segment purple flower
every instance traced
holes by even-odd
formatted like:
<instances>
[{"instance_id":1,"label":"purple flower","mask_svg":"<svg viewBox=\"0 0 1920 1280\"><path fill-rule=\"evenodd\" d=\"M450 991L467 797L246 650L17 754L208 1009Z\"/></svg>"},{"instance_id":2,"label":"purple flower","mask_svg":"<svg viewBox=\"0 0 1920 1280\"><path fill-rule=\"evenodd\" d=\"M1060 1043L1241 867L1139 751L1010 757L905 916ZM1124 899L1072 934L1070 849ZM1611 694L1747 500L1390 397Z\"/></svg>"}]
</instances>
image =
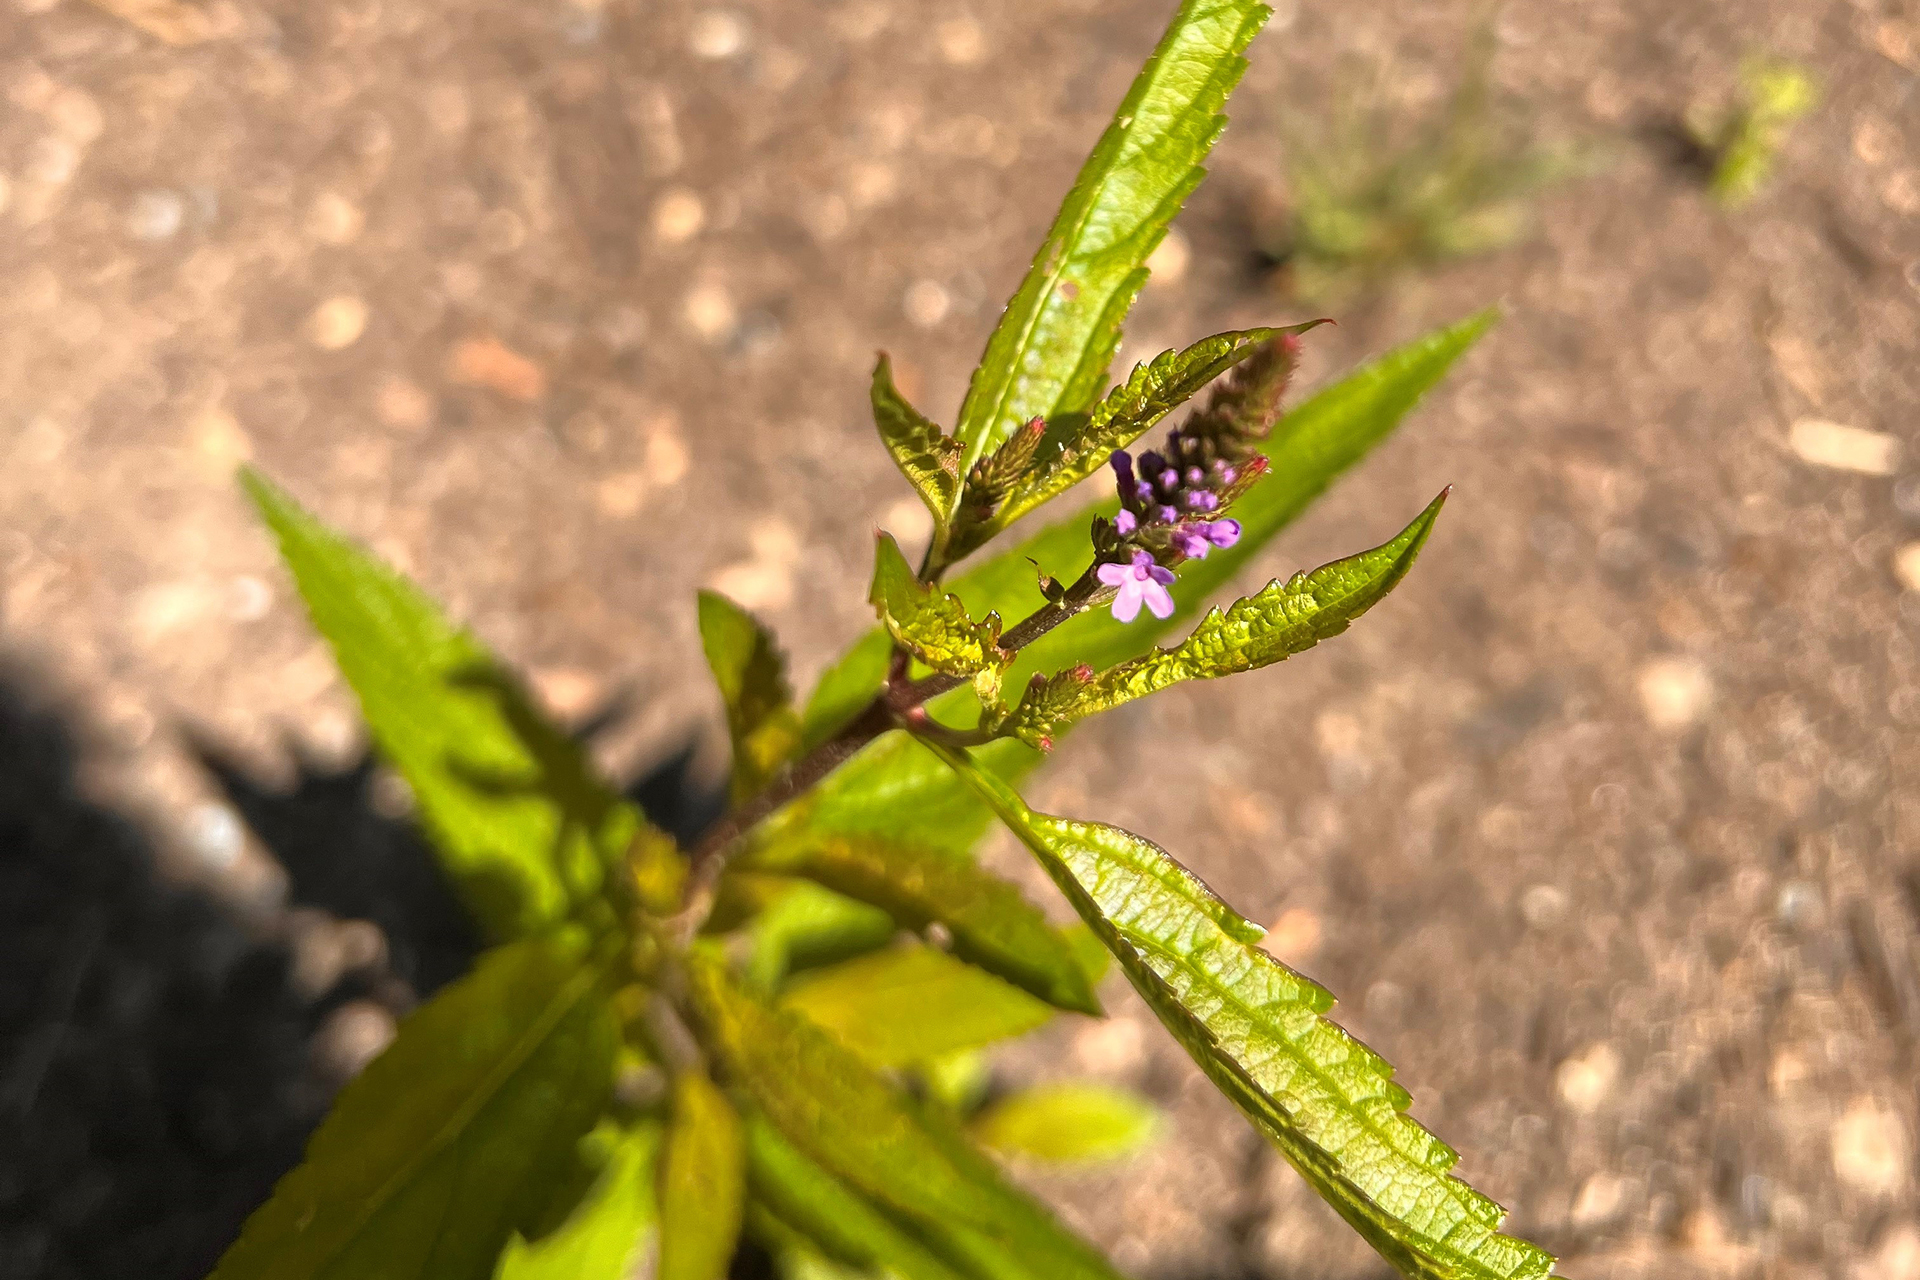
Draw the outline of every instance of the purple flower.
<instances>
[{"instance_id":1,"label":"purple flower","mask_svg":"<svg viewBox=\"0 0 1920 1280\"><path fill-rule=\"evenodd\" d=\"M1116 532L1123 537L1132 534L1138 526L1138 519L1131 510L1123 509L1116 514L1113 522L1113 526Z\"/></svg>"},{"instance_id":2,"label":"purple flower","mask_svg":"<svg viewBox=\"0 0 1920 1280\"><path fill-rule=\"evenodd\" d=\"M1119 589L1111 607L1114 618L1124 623L1132 621L1138 614L1143 603L1155 617L1165 619L1173 613L1175 606L1167 587L1176 577L1171 571L1157 564L1149 551L1137 550L1130 564L1102 564L1096 569L1100 583Z\"/></svg>"},{"instance_id":3,"label":"purple flower","mask_svg":"<svg viewBox=\"0 0 1920 1280\"><path fill-rule=\"evenodd\" d=\"M1202 559L1214 548L1226 549L1234 545L1240 537L1241 527L1238 521L1229 519L1211 522L1195 522L1179 526L1171 536L1171 544L1175 550L1192 559Z\"/></svg>"},{"instance_id":4,"label":"purple flower","mask_svg":"<svg viewBox=\"0 0 1920 1280\"><path fill-rule=\"evenodd\" d=\"M1205 526L1205 536L1212 545L1221 549L1226 549L1235 545L1241 536L1242 528L1240 522L1234 519L1225 519L1211 522Z\"/></svg>"}]
</instances>

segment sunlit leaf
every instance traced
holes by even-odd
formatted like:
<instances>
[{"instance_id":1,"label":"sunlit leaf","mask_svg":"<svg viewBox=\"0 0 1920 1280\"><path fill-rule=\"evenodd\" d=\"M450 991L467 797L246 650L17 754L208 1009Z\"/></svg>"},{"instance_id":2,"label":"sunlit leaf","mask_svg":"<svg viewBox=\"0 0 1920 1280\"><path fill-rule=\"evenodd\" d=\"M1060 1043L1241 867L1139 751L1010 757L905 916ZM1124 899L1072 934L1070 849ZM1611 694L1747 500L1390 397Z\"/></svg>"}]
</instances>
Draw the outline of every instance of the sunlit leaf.
<instances>
[{"instance_id":1,"label":"sunlit leaf","mask_svg":"<svg viewBox=\"0 0 1920 1280\"><path fill-rule=\"evenodd\" d=\"M1087 1163L1116 1160L1133 1154L1150 1142L1159 1127L1160 1115L1152 1103L1131 1092L1087 1081L1067 1081L1033 1087L999 1100L971 1122L970 1129L983 1144L1002 1153L1053 1163Z\"/></svg>"},{"instance_id":2,"label":"sunlit leaf","mask_svg":"<svg viewBox=\"0 0 1920 1280\"><path fill-rule=\"evenodd\" d=\"M920 930L937 921L950 934L954 953L1058 1007L1096 1015L1101 1011L1072 941L1056 931L1015 886L963 859L895 842L833 838L798 849L776 869L805 876L836 891L883 908L905 928Z\"/></svg>"},{"instance_id":3,"label":"sunlit leaf","mask_svg":"<svg viewBox=\"0 0 1920 1280\"><path fill-rule=\"evenodd\" d=\"M773 992L795 971L832 963L882 947L898 933L897 921L885 911L807 880L781 875L735 872L724 879L713 924L726 927L742 926L748 945L745 976L756 991Z\"/></svg>"},{"instance_id":4,"label":"sunlit leaf","mask_svg":"<svg viewBox=\"0 0 1920 1280\"><path fill-rule=\"evenodd\" d=\"M1025 992L935 948L916 945L884 950L811 972L790 986L779 1003L829 1030L868 1062L884 1067L903 1066L1024 1034L1049 1022L1056 1010Z\"/></svg>"},{"instance_id":5,"label":"sunlit leaf","mask_svg":"<svg viewBox=\"0 0 1920 1280\"><path fill-rule=\"evenodd\" d=\"M1536 1280L1549 1272L1553 1257L1529 1243L1498 1233L1505 1210L1450 1174L1458 1156L1405 1113L1410 1097L1376 1054L1323 1016L1334 1004L1330 994L1254 946L1262 934L1159 846L1112 826L1035 814L1010 787L949 752L947 757L1030 849L1119 961L1137 991L1213 1082L1260 1127L1311 1185L1392 1265L1415 1280Z\"/></svg>"},{"instance_id":6,"label":"sunlit leaf","mask_svg":"<svg viewBox=\"0 0 1920 1280\"><path fill-rule=\"evenodd\" d=\"M1257 669L1283 660L1340 633L1398 585L1418 555L1447 496L1443 493L1395 538L1385 544L1270 585L1224 609L1214 608L1183 642L1097 672L1085 667L1068 669L1030 688L1006 728L1027 743L1043 748L1077 720L1191 679L1211 679Z\"/></svg>"},{"instance_id":7,"label":"sunlit leaf","mask_svg":"<svg viewBox=\"0 0 1920 1280\"><path fill-rule=\"evenodd\" d=\"M643 1122L624 1129L608 1121L582 1142L595 1148L599 1172L590 1190L561 1226L531 1243L518 1236L510 1240L494 1274L494 1280L627 1280L654 1216L653 1168L660 1137L657 1125Z\"/></svg>"},{"instance_id":8,"label":"sunlit leaf","mask_svg":"<svg viewBox=\"0 0 1920 1280\"><path fill-rule=\"evenodd\" d=\"M792 705L793 695L786 678L785 662L770 631L740 607L715 592L703 590L698 594L698 622L705 654L723 698L733 749L732 797L737 802L756 793L799 747L801 738L799 719Z\"/></svg>"},{"instance_id":9,"label":"sunlit leaf","mask_svg":"<svg viewBox=\"0 0 1920 1280\"><path fill-rule=\"evenodd\" d=\"M935 521L936 537L954 511L959 499L961 444L913 408L894 386L888 356L880 354L872 378L870 400L877 429L892 458L927 506Z\"/></svg>"},{"instance_id":10,"label":"sunlit leaf","mask_svg":"<svg viewBox=\"0 0 1920 1280\"><path fill-rule=\"evenodd\" d=\"M1001 620L994 612L977 622L970 618L958 598L918 580L889 533L881 532L876 536L876 560L869 596L884 626L895 640L929 668L952 675L967 676L1004 665L1009 657L999 647Z\"/></svg>"},{"instance_id":11,"label":"sunlit leaf","mask_svg":"<svg viewBox=\"0 0 1920 1280\"><path fill-rule=\"evenodd\" d=\"M660 1238L657 1280L722 1280L734 1251L740 1227L745 1190L745 1160L740 1119L722 1092L699 1070L679 1071L674 1082L672 1111L659 1171Z\"/></svg>"},{"instance_id":12,"label":"sunlit leaf","mask_svg":"<svg viewBox=\"0 0 1920 1280\"><path fill-rule=\"evenodd\" d=\"M1125 316L1147 275L1144 263L1203 174L1202 163L1226 123L1220 111L1247 64L1240 55L1271 12L1256 0L1185 0L1083 167L1022 283L990 339L963 404L955 434L964 447L963 471L1031 419L1086 409L1103 387Z\"/></svg>"},{"instance_id":13,"label":"sunlit leaf","mask_svg":"<svg viewBox=\"0 0 1920 1280\"><path fill-rule=\"evenodd\" d=\"M820 1165L933 1240L943 1256L974 1259L964 1269L1008 1276L1029 1275L1063 1280L1113 1280L1114 1272L1096 1252L1060 1227L1044 1209L1012 1187L954 1128L909 1100L850 1051L801 1016L770 1008L734 985L712 953L698 952L691 959L691 987L711 1047L734 1081L747 1092L785 1138Z\"/></svg>"},{"instance_id":14,"label":"sunlit leaf","mask_svg":"<svg viewBox=\"0 0 1920 1280\"><path fill-rule=\"evenodd\" d=\"M599 1116L610 1090L617 1035L601 968L572 935L522 941L488 952L473 971L406 1018L390 1047L344 1089L308 1147L305 1161L282 1179L213 1272L215 1280L487 1280L511 1234L536 1230L535 1220L551 1203L553 1185L574 1175L577 1142Z\"/></svg>"},{"instance_id":15,"label":"sunlit leaf","mask_svg":"<svg viewBox=\"0 0 1920 1280\"><path fill-rule=\"evenodd\" d=\"M578 744L543 718L517 682L472 635L454 626L418 589L351 542L327 528L264 477L248 470L241 479L274 533L316 627L330 644L382 754L406 778L443 866L471 909L498 940L528 935L575 913L605 923L612 917L599 898L611 867L642 825L637 812L595 775Z\"/></svg>"}]
</instances>

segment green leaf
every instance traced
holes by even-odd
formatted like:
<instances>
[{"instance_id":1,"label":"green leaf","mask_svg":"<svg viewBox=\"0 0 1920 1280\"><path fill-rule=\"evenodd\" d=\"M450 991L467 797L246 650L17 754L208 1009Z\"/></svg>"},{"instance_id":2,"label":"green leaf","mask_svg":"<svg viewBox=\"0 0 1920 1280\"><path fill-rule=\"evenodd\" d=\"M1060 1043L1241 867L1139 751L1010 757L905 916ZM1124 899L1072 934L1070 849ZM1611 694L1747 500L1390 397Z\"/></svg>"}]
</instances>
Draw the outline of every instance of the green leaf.
<instances>
[{"instance_id":1,"label":"green leaf","mask_svg":"<svg viewBox=\"0 0 1920 1280\"><path fill-rule=\"evenodd\" d=\"M801 733L783 658L770 631L740 607L716 592L701 590L698 595L698 622L705 654L724 701L733 750L732 798L736 803L756 793L800 747Z\"/></svg>"},{"instance_id":2,"label":"green leaf","mask_svg":"<svg viewBox=\"0 0 1920 1280\"><path fill-rule=\"evenodd\" d=\"M1211 679L1257 669L1283 660L1342 632L1396 586L1415 561L1447 496L1444 491L1405 529L1388 543L1281 581L1222 610L1213 609L1183 642L1096 673L1085 667L1069 669L1029 688L1006 729L1035 747L1048 748L1055 736L1083 717L1126 703L1187 679Z\"/></svg>"},{"instance_id":3,"label":"green leaf","mask_svg":"<svg viewBox=\"0 0 1920 1280\"><path fill-rule=\"evenodd\" d=\"M672 1115L660 1169L660 1231L658 1280L723 1280L739 1234L745 1189L745 1161L741 1121L724 1095L699 1070L683 1070L675 1079Z\"/></svg>"},{"instance_id":4,"label":"green leaf","mask_svg":"<svg viewBox=\"0 0 1920 1280\"><path fill-rule=\"evenodd\" d=\"M611 923L612 913L598 898L609 885L607 872L643 825L636 812L595 776L580 746L543 718L517 682L472 635L452 625L417 588L311 516L263 476L246 470L241 480L273 531L317 629L330 643L382 753L408 781L442 863L467 903L497 940L526 936L583 910Z\"/></svg>"},{"instance_id":5,"label":"green leaf","mask_svg":"<svg viewBox=\"0 0 1920 1280\"><path fill-rule=\"evenodd\" d=\"M659 1135L657 1126L646 1122L624 1130L605 1120L581 1145L593 1148L600 1172L586 1196L558 1229L531 1243L517 1235L510 1240L494 1274L494 1280L624 1280L631 1274L636 1254L654 1217L653 1174Z\"/></svg>"},{"instance_id":6,"label":"green leaf","mask_svg":"<svg viewBox=\"0 0 1920 1280\"><path fill-rule=\"evenodd\" d=\"M1233 509L1244 530L1237 545L1186 565L1172 590L1179 608L1174 619L1164 623L1146 616L1124 625L1096 609L1068 622L1024 650L1009 671L1010 687L1019 687L1031 673L1083 662L1100 668L1140 655L1238 573L1330 483L1382 440L1495 322L1498 312L1489 310L1405 344L1317 393L1284 417L1265 448L1273 468ZM790 808L774 823L782 840L799 845L831 835L893 836L892 815L902 815L912 826L896 837L959 854L970 848L991 821L984 805L908 735L893 732L875 741L834 773L809 800ZM1033 563L1066 577L1077 576L1090 556L1087 516L1096 512L1111 517L1118 504L1109 500L1039 532L1021 544L978 565L949 585L975 616L994 610L1009 618L1025 618L1044 604ZM864 637L822 679L814 703L849 715L869 700L884 673L887 636L878 629ZM1038 754L1004 739L974 753L976 761L1013 781L1040 761ZM859 688L858 707L846 691Z\"/></svg>"},{"instance_id":7,"label":"green leaf","mask_svg":"<svg viewBox=\"0 0 1920 1280\"><path fill-rule=\"evenodd\" d=\"M1121 964L1135 988L1213 1082L1261 1128L1302 1175L1390 1264L1416 1280L1534 1280L1547 1274L1554 1259L1536 1246L1498 1233L1505 1210L1450 1174L1458 1155L1404 1113L1410 1099L1383 1060L1324 1016L1334 1002L1327 992L1254 946L1262 935L1158 845L1115 827L1036 814L1010 788L953 752L945 755L1030 849Z\"/></svg>"},{"instance_id":8,"label":"green leaf","mask_svg":"<svg viewBox=\"0 0 1920 1280\"><path fill-rule=\"evenodd\" d=\"M994 976L930 946L914 945L885 950L811 972L786 989L780 1007L799 1012L836 1035L846 1046L877 1067L898 1067L1025 1034L1051 1021L1055 1009Z\"/></svg>"},{"instance_id":9,"label":"green leaf","mask_svg":"<svg viewBox=\"0 0 1920 1280\"><path fill-rule=\"evenodd\" d=\"M809 1242L825 1257L862 1271L895 1276L903 1280L959 1280L959 1275L928 1248L922 1240L896 1223L860 1193L804 1155L763 1118L750 1114L746 1120L748 1171L752 1205L774 1217L784 1228Z\"/></svg>"},{"instance_id":10,"label":"green leaf","mask_svg":"<svg viewBox=\"0 0 1920 1280\"><path fill-rule=\"evenodd\" d=\"M821 674L803 712L804 749L809 750L828 740L878 696L887 677L893 650L892 638L884 628L877 627L865 635Z\"/></svg>"},{"instance_id":11,"label":"green leaf","mask_svg":"<svg viewBox=\"0 0 1920 1280\"><path fill-rule=\"evenodd\" d=\"M831 889L882 908L904 927L918 931L937 921L950 933L955 954L1057 1007L1098 1016L1102 1011L1072 942L1048 924L1044 915L1011 884L969 862L941 853L893 842L831 838L803 847L775 866L763 859L753 864L805 876Z\"/></svg>"},{"instance_id":12,"label":"green leaf","mask_svg":"<svg viewBox=\"0 0 1920 1280\"><path fill-rule=\"evenodd\" d=\"M972 620L958 598L919 581L890 534L880 531L876 537L876 560L869 597L888 633L917 659L933 670L965 677L1004 666L1010 656L999 648L1001 622L998 613L988 613L980 623Z\"/></svg>"},{"instance_id":13,"label":"green leaf","mask_svg":"<svg viewBox=\"0 0 1920 1280\"><path fill-rule=\"evenodd\" d=\"M887 912L802 879L736 872L722 881L722 907L746 915L745 931L751 944L746 973L755 990L769 993L779 988L792 972L831 963L879 948L896 936L897 924Z\"/></svg>"},{"instance_id":14,"label":"green leaf","mask_svg":"<svg viewBox=\"0 0 1920 1280\"><path fill-rule=\"evenodd\" d=\"M798 1015L769 1008L736 987L713 954L698 951L690 959L690 984L712 1051L786 1139L823 1167L937 1242L944 1257L969 1259L964 1269L1004 1276L1028 1275L1056 1280L1114 1280L1114 1272L1096 1252L1060 1227L1047 1211L1007 1184L991 1163L942 1120L918 1107L829 1035Z\"/></svg>"},{"instance_id":15,"label":"green leaf","mask_svg":"<svg viewBox=\"0 0 1920 1280\"><path fill-rule=\"evenodd\" d=\"M391 1046L344 1089L309 1145L305 1161L282 1179L214 1271L212 1280L486 1280L513 1231L527 1232L577 1162L576 1143L600 1114L610 1091L617 1035L602 966L589 962L574 930L565 935L523 941L486 953L473 973L448 987L406 1019Z\"/></svg>"},{"instance_id":16,"label":"green leaf","mask_svg":"<svg viewBox=\"0 0 1920 1280\"><path fill-rule=\"evenodd\" d=\"M958 503L961 484L960 461L962 445L912 407L898 391L892 381L889 357L881 352L873 374L870 397L877 429L893 460L932 513L937 541Z\"/></svg>"},{"instance_id":17,"label":"green leaf","mask_svg":"<svg viewBox=\"0 0 1920 1280\"><path fill-rule=\"evenodd\" d=\"M1246 65L1241 54L1271 12L1256 0L1185 0L1083 167L1023 282L996 327L962 405L956 436L964 447L963 472L1029 419L1082 410L1098 395L1119 340L1121 323L1148 274L1144 264L1184 201L1205 174L1201 165L1226 123L1220 111Z\"/></svg>"},{"instance_id":18,"label":"green leaf","mask_svg":"<svg viewBox=\"0 0 1920 1280\"><path fill-rule=\"evenodd\" d=\"M1052 1163L1079 1163L1109 1161L1132 1155L1151 1141L1160 1125L1160 1114L1153 1104L1131 1092L1087 1081L1068 1081L1034 1087L1000 1100L974 1120L969 1128L982 1143L1006 1155L1021 1156Z\"/></svg>"},{"instance_id":19,"label":"green leaf","mask_svg":"<svg viewBox=\"0 0 1920 1280\"><path fill-rule=\"evenodd\" d=\"M1302 333L1322 322L1316 321L1283 329L1263 328L1214 335L1182 350L1170 349L1150 361L1137 364L1127 381L1112 389L1087 415L1083 424L1070 424L1071 432L1026 482L1014 488L997 513L990 529L997 531L1068 490L1106 466L1112 453L1127 446L1215 379L1280 335Z\"/></svg>"}]
</instances>

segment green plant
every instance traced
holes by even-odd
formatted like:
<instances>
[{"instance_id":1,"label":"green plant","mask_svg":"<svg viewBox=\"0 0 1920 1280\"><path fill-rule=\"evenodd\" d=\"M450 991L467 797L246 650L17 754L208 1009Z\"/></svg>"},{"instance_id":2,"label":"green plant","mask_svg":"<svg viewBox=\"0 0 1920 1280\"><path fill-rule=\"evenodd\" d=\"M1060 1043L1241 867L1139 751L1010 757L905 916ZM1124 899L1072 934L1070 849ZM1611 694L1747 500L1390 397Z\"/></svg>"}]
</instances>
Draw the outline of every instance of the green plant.
<instances>
[{"instance_id":1,"label":"green plant","mask_svg":"<svg viewBox=\"0 0 1920 1280\"><path fill-rule=\"evenodd\" d=\"M1306 124L1297 115L1281 126L1289 206L1265 235L1264 250L1284 265L1280 277L1294 297L1324 302L1378 287L1396 275L1511 247L1532 233L1534 201L1543 190L1579 172L1585 161L1573 148L1540 143L1525 114L1496 95L1491 77L1496 41L1492 22L1481 22L1465 52L1463 68L1451 92L1434 108L1409 116L1394 93L1405 74L1384 57L1368 66L1350 60L1338 75L1326 118Z\"/></svg>"},{"instance_id":2,"label":"green plant","mask_svg":"<svg viewBox=\"0 0 1920 1280\"><path fill-rule=\"evenodd\" d=\"M1747 60L1741 70L1739 91L1733 104L1718 111L1698 106L1688 112L1687 133L1709 167L1708 189L1725 207L1737 207L1752 200L1770 179L1791 127L1819 103L1819 87L1810 72L1789 62L1759 57Z\"/></svg>"},{"instance_id":3,"label":"green plant","mask_svg":"<svg viewBox=\"0 0 1920 1280\"><path fill-rule=\"evenodd\" d=\"M934 538L916 571L888 535L879 536L871 594L879 621L797 706L768 631L719 595L702 595L699 626L734 741L733 809L688 852L647 822L536 709L518 681L419 592L254 473L245 478L313 615L356 691L379 750L408 779L444 867L495 941L474 970L407 1019L391 1047L344 1091L307 1151L218 1266L216 1279L614 1280L652 1243L662 1280L716 1280L744 1232L796 1276L892 1275L918 1280L1108 1280L1111 1264L1020 1191L974 1143L1064 1159L1097 1156L1138 1138L1152 1119L1126 1097L1070 1085L979 1106L979 1048L1061 1012L1099 1017L1095 985L1109 956L1207 1075L1385 1258L1409 1277L1541 1277L1552 1258L1497 1231L1504 1211L1450 1175L1455 1154L1405 1114L1409 1099L1385 1063L1326 1018L1332 997L1255 946L1262 934L1158 846L1113 826L1033 813L1015 785L1078 719L1177 683L1264 667L1338 633L1401 580L1433 527L1439 498L1388 542L1207 613L1168 647L1153 648L1396 423L1493 321L1483 313L1395 351L1279 415L1304 326L1222 334L1158 357L1109 390L1106 371L1149 253L1194 185L1265 9L1253 0L1187 0L1086 164L991 341L951 434L913 410L879 364L871 395L881 437L934 515ZM1084 924L1067 932L969 855L996 817L1027 844ZM1023 515L1111 464L1121 492L954 577L951 568ZM1210 383L1206 404L1136 463L1125 448Z\"/></svg>"}]
</instances>

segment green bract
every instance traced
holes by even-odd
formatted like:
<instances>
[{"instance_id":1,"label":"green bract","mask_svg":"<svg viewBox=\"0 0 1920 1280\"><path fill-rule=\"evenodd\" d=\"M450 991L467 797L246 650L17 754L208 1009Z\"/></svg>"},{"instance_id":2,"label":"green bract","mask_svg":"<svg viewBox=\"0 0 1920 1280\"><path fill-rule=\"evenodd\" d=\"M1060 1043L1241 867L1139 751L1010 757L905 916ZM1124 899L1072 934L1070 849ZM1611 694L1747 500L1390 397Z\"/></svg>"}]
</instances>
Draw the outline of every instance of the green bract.
<instances>
[{"instance_id":1,"label":"green bract","mask_svg":"<svg viewBox=\"0 0 1920 1280\"><path fill-rule=\"evenodd\" d=\"M882 533L868 595L880 622L832 664L798 710L775 636L723 596L700 593L698 627L732 740L731 809L690 851L647 822L487 650L414 588L257 475L245 475L319 630L333 647L383 757L408 780L443 868L497 943L472 972L408 1018L388 1050L344 1091L301 1164L249 1220L215 1280L624 1280L649 1264L660 1280L720 1280L757 1249L789 1280L1119 1280L1114 1267L1009 1179L982 1147L1022 1162L1112 1159L1136 1149L1160 1127L1150 1104L1107 1086L1066 1080L1007 1092L985 1051L1065 1013L1094 1017L1109 956L1210 1077L1394 1267L1419 1280L1517 1280L1545 1274L1548 1255L1499 1233L1500 1209L1451 1176L1454 1154L1404 1115L1407 1098L1383 1062L1324 1018L1332 997L1255 948L1260 933L1153 844L1114 828L1031 813L1013 786L1076 721L1180 682L1251 672L1336 635L1397 585L1431 533L1439 500L1390 542L1202 612L1327 484L1387 435L1494 320L1488 312L1406 345L1277 416L1306 324L1222 333L1147 361L1110 389L1107 370L1149 253L1196 182L1265 7L1242 0L1186 0L1085 167L988 345L951 435L906 403L881 356L869 392L881 441L934 516L920 568ZM1129 484L1125 512L1109 495L945 582L946 569L1046 502L1065 495L1203 390L1209 392ZM973 850L997 815L1030 847L1083 922L1063 931L1013 884L978 865ZM1168 616L1123 623L1110 605L1124 588Z\"/></svg>"}]
</instances>

